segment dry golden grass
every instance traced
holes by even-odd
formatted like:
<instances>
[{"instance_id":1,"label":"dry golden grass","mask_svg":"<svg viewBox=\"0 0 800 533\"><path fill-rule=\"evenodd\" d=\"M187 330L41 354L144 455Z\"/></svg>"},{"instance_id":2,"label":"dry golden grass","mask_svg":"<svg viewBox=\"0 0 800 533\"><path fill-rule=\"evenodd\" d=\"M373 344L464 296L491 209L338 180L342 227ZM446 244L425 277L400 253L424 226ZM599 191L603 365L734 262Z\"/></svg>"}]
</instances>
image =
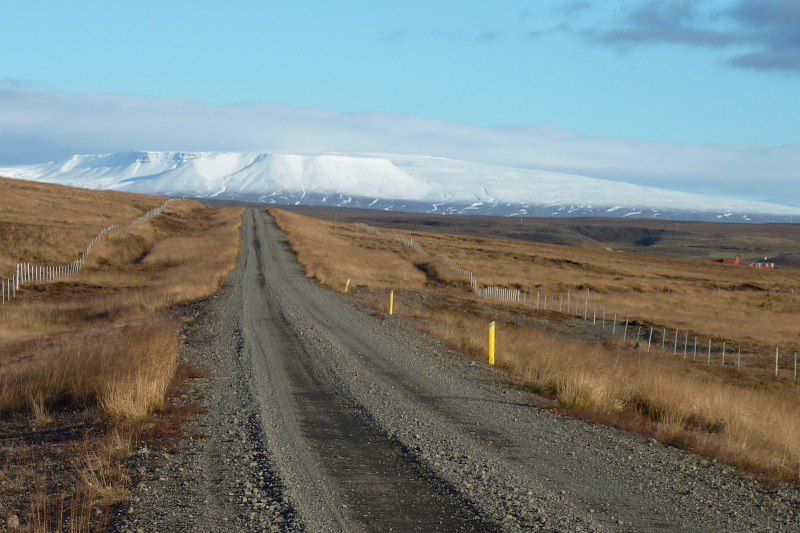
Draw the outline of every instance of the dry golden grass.
<instances>
[{"instance_id":1,"label":"dry golden grass","mask_svg":"<svg viewBox=\"0 0 800 533\"><path fill-rule=\"evenodd\" d=\"M546 291L550 294L584 294L588 287L600 308L605 307L609 315L613 313L657 326L690 331L691 335L728 341L744 348L780 346L784 352L797 350L796 338L800 337L800 272L792 270L760 271L744 267L733 268L696 261L662 258L648 255L501 240L416 233L412 236L426 249L445 253L473 272L482 284L512 287L533 292Z\"/></svg>"},{"instance_id":2,"label":"dry golden grass","mask_svg":"<svg viewBox=\"0 0 800 533\"><path fill-rule=\"evenodd\" d=\"M0 266L0 277L9 277L16 262L63 264L77 258L78 254L100 230L109 225L125 223L162 204L164 199L153 197L108 191L101 192L67 188L59 186L0 178Z\"/></svg>"},{"instance_id":3,"label":"dry golden grass","mask_svg":"<svg viewBox=\"0 0 800 533\"><path fill-rule=\"evenodd\" d=\"M0 369L0 415L25 410L44 412L54 407L98 405L112 417L140 419L161 406L164 396L177 364L178 337L175 324L165 319L151 319L117 327L63 336L51 343L41 355L21 360Z\"/></svg>"},{"instance_id":4,"label":"dry golden grass","mask_svg":"<svg viewBox=\"0 0 800 533\"><path fill-rule=\"evenodd\" d=\"M651 435L660 440L711 456L773 479L800 482L800 408L797 385L783 381L776 382L755 374L744 376L730 369L689 365L675 358L635 351L615 341L593 342L576 338L554 315L548 324L556 333L517 318L528 310L489 305L474 299L465 280L436 259L424 258L395 241L374 236L351 225L323 221L272 209L273 214L308 273L341 293L348 277L354 294L368 305L383 308L386 288L401 289L395 313L463 353L482 360L485 356L487 321L498 319L498 362L523 385L558 402L559 406L581 417ZM430 251L443 251L474 271L488 283L536 287L527 281L534 275L551 287L585 289L578 278L588 279L593 289L611 295L627 286L643 289L645 296L658 293L657 288L683 270L683 278L677 280L683 298L690 299L693 290L714 302L723 302L742 278L755 284L756 272L716 268L691 262L663 265L656 259L629 254L600 254L567 248L451 236L414 234L414 239ZM763 302L776 297L785 303L779 321L794 313L794 296L789 292L798 279L794 273L770 273L758 282L781 293L759 295ZM681 309L664 308L660 317L678 316ZM702 324L711 334L720 335L711 319ZM744 325L747 332L741 338L758 338L758 332ZM715 293L713 287L730 284L725 293Z\"/></svg>"},{"instance_id":5,"label":"dry golden grass","mask_svg":"<svg viewBox=\"0 0 800 533\"><path fill-rule=\"evenodd\" d=\"M59 432L83 427L92 434L82 445L69 438L33 451L18 447L0 449L1 476L18 479L12 486L33 488L27 522L38 531L56 527L61 520L67 530L76 531L102 526L103 508L124 499L126 475L119 463L142 420L162 407L175 373L180 342L179 327L173 306L207 297L217 291L235 262L239 241L240 209L215 210L192 201L176 201L160 216L131 228L110 233L97 243L82 273L57 283L26 284L11 303L0 306L0 424L13 433ZM100 193L0 179L0 275L7 275L18 260L45 264L63 263L75 258L98 231L109 224L123 224L164 203L164 199L116 193ZM24 495L6 501L5 487L0 487L0 513L19 507Z\"/></svg>"},{"instance_id":6,"label":"dry golden grass","mask_svg":"<svg viewBox=\"0 0 800 533\"><path fill-rule=\"evenodd\" d=\"M796 340L800 335L800 273L796 271L759 271L744 267L732 268L695 261L663 258L647 255L500 240L421 235L413 235L426 249L439 250L457 259L463 266L473 271L483 284L515 287L533 292L546 291L551 294L584 293L588 287L594 301L611 313L670 329L690 330L693 335L727 341L749 349L754 346L781 347L783 351L797 350Z\"/></svg>"},{"instance_id":7,"label":"dry golden grass","mask_svg":"<svg viewBox=\"0 0 800 533\"><path fill-rule=\"evenodd\" d=\"M201 298L215 291L234 264L238 246L239 210L214 211L195 202L175 202L163 215L129 231L111 233L96 246L83 272L63 282L27 285L9 305L0 307L0 363L27 355L32 344L57 335L84 330L88 327L98 330L116 322L152 316L156 312L172 305Z\"/></svg>"},{"instance_id":8,"label":"dry golden grass","mask_svg":"<svg viewBox=\"0 0 800 533\"><path fill-rule=\"evenodd\" d=\"M652 326L659 332L664 326L673 333L676 328L691 338L699 336L701 344L712 338L717 350L723 341L748 353L761 353L765 365L776 346L784 355L797 351L800 334L800 271L791 269L770 271L721 266L698 260L686 260L631 253L609 252L602 250L456 235L390 230L411 237L428 251L446 254L474 273L482 285L496 285L528 291L535 295L537 291L565 299L568 292L581 298L590 290L592 303L612 317L615 312L622 321L626 318ZM399 288L426 280L420 272L409 271L421 258L414 258L404 246L388 239L376 244L374 237L347 224L338 224L315 219L320 228L337 228L335 242L346 249L369 249L365 257L338 257L335 264L326 263L322 246L306 252L310 273L322 281L337 287L352 276L353 282ZM393 280L381 279L381 260L394 261L395 253L407 259L403 273ZM439 266L439 275L453 285L464 280L434 257L425 261ZM292 225L298 215L282 211L281 223Z\"/></svg>"},{"instance_id":9,"label":"dry golden grass","mask_svg":"<svg viewBox=\"0 0 800 533\"><path fill-rule=\"evenodd\" d=\"M420 289L425 285L426 277L412 262L412 253L403 245L391 239L379 239L350 224L338 224L310 218L277 209L270 209L270 213L284 231L289 242L308 274L325 284L342 291L348 278L352 278L352 288L361 285L376 288L397 288Z\"/></svg>"},{"instance_id":10,"label":"dry golden grass","mask_svg":"<svg viewBox=\"0 0 800 533\"><path fill-rule=\"evenodd\" d=\"M35 285L21 292L18 299L0 309L0 360L8 363L0 369L0 412L17 409L24 405L95 401L110 413L123 417L143 417L158 406L157 396L162 396L174 368L177 342L174 325L157 316L158 312L172 305L201 298L215 291L228 270L233 266L237 248L238 212L218 213L192 202L177 202L163 215L130 231L111 235L100 243L83 273L66 282ZM33 376L29 382L21 377L27 374Z\"/></svg>"},{"instance_id":11,"label":"dry golden grass","mask_svg":"<svg viewBox=\"0 0 800 533\"><path fill-rule=\"evenodd\" d=\"M651 435L664 442L681 446L757 472L792 481L800 481L800 407L795 390L784 388L762 390L735 385L701 367L687 366L670 358L647 356L614 343L593 343L557 337L535 329L500 323L497 332L497 364L507 369L526 386L541 394L558 400L559 405L581 416ZM420 327L456 348L479 359L485 355L487 317L438 310L421 314Z\"/></svg>"}]
</instances>

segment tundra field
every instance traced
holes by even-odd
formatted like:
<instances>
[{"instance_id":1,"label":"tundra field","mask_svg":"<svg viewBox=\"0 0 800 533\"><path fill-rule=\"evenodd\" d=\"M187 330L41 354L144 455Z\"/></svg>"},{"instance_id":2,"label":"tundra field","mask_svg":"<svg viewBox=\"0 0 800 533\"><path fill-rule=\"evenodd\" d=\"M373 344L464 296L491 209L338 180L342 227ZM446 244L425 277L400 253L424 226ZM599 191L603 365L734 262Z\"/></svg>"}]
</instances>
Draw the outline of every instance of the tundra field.
<instances>
[{"instance_id":1,"label":"tundra field","mask_svg":"<svg viewBox=\"0 0 800 533\"><path fill-rule=\"evenodd\" d=\"M14 514L36 531L67 529L73 531L105 529L108 507L125 500L128 476L121 463L136 440L164 438L177 431L172 421L153 419L152 413L168 411L177 418L192 407L172 402L165 405L165 399L191 371L178 365L180 314L172 310L176 305L206 297L216 291L236 259L241 209L214 210L193 201L172 201L162 215L129 229L110 232L98 242L82 272L59 282L25 284L12 301L0 307L0 514L4 520ZM9 278L17 261L49 265L72 262L101 229L114 223L122 226L165 202L162 198L110 192L96 192L0 179L0 276Z\"/></svg>"},{"instance_id":2,"label":"tundra field","mask_svg":"<svg viewBox=\"0 0 800 533\"><path fill-rule=\"evenodd\" d=\"M772 480L800 481L800 394L790 370L783 370L776 381L768 367L775 345L784 353L794 352L800 331L800 272L793 269L766 271L710 265L701 260L666 258L650 254L608 252L601 246L566 246L485 237L487 230L475 230L485 236L457 235L426 231L383 230L409 236L432 255L425 257L396 240L375 235L350 223L314 218L272 208L273 215L309 275L341 293L350 279L350 293L375 311L386 313L389 289L395 291L395 316L441 339L451 347L481 362L485 360L487 322L498 321L497 362L520 384L540 396L542 401L583 418L628 429L738 466ZM742 371L719 366L718 353L710 367L655 350L651 354L598 335L583 320L558 313L475 298L466 279L435 255L444 253L475 274L481 283L558 294L582 294L588 289L601 304L636 323L682 330L706 339L712 337L751 353ZM382 213L363 218L371 224L381 226L381 220L406 221L413 216ZM323 210L326 218L360 219L358 214ZM447 226L449 217L430 217Z\"/></svg>"},{"instance_id":3,"label":"tundra field","mask_svg":"<svg viewBox=\"0 0 800 533\"><path fill-rule=\"evenodd\" d=\"M800 393L788 358L800 333L800 269L765 271L709 265L702 256L711 245L754 258L767 251L791 266L798 251L795 226L736 226L680 223L676 231L652 221L527 221L301 208L316 218L285 209L243 208L175 199L160 215L123 230L129 222L164 204L163 198L112 192L94 192L0 178L0 277L8 279L19 261L52 266L74 261L103 227L120 227L99 239L81 272L56 282L23 284L14 299L0 306L0 522L32 531L343 530L380 527L413 530L552 530L687 527L693 524L717 531L764 526L780 530L796 524L800 462ZM554 303L588 294L592 302L637 329L662 328L716 341L713 364L613 337L581 313L559 313ZM477 297L467 278L438 256L445 254L476 275L479 283L550 295L549 308ZM755 473L763 484L733 468L603 426L609 424ZM497 322L497 369L485 367L488 322ZM720 343L743 350L741 370L719 358ZM770 358L777 346L783 358L777 379ZM412 238L425 255L388 234ZM387 314L389 290L394 290L394 317ZM378 235L353 222L380 227Z\"/></svg>"}]
</instances>

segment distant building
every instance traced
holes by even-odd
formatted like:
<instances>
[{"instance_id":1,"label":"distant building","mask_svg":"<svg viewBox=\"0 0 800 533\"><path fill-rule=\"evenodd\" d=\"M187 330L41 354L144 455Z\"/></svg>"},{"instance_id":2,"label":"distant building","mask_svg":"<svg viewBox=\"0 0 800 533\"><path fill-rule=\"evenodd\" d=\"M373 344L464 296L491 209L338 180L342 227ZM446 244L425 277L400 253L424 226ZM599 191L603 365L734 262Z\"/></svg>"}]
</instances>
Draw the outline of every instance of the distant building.
<instances>
[{"instance_id":1,"label":"distant building","mask_svg":"<svg viewBox=\"0 0 800 533\"><path fill-rule=\"evenodd\" d=\"M735 254L721 253L709 254L709 262L714 263L736 265L736 266L740 265L740 261L739 257Z\"/></svg>"},{"instance_id":2,"label":"distant building","mask_svg":"<svg viewBox=\"0 0 800 533\"><path fill-rule=\"evenodd\" d=\"M771 260L766 257L764 259L749 263L749 267L760 269L775 269L775 262Z\"/></svg>"}]
</instances>

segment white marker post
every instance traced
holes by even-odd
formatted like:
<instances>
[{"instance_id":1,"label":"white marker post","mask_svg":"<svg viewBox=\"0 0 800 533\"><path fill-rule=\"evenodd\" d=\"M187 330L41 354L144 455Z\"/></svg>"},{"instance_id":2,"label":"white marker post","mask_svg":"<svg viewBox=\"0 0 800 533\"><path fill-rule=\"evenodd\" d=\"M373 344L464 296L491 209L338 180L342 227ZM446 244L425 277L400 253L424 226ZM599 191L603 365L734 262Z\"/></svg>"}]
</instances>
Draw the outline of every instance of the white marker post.
<instances>
[{"instance_id":1,"label":"white marker post","mask_svg":"<svg viewBox=\"0 0 800 533\"><path fill-rule=\"evenodd\" d=\"M776 347L775 356L775 375L776 379L778 378L779 368L779 349L780 348Z\"/></svg>"},{"instance_id":2,"label":"white marker post","mask_svg":"<svg viewBox=\"0 0 800 533\"><path fill-rule=\"evenodd\" d=\"M688 329L685 334L684 351L683 358L685 361L687 357L688 347Z\"/></svg>"}]
</instances>

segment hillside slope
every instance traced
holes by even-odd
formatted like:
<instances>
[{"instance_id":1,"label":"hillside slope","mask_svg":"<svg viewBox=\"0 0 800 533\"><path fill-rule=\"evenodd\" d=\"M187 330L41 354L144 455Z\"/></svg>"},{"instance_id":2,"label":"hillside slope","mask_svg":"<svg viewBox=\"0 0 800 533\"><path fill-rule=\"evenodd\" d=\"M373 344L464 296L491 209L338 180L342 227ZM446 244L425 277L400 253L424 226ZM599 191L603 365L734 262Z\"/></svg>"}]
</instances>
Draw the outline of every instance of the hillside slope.
<instances>
[{"instance_id":1,"label":"hillside slope","mask_svg":"<svg viewBox=\"0 0 800 533\"><path fill-rule=\"evenodd\" d=\"M110 191L88 191L52 185L0 178L0 276L10 277L16 262L27 262L39 264L60 264L74 260L97 233L106 226L125 223L162 204L165 200L161 198Z\"/></svg>"}]
</instances>

